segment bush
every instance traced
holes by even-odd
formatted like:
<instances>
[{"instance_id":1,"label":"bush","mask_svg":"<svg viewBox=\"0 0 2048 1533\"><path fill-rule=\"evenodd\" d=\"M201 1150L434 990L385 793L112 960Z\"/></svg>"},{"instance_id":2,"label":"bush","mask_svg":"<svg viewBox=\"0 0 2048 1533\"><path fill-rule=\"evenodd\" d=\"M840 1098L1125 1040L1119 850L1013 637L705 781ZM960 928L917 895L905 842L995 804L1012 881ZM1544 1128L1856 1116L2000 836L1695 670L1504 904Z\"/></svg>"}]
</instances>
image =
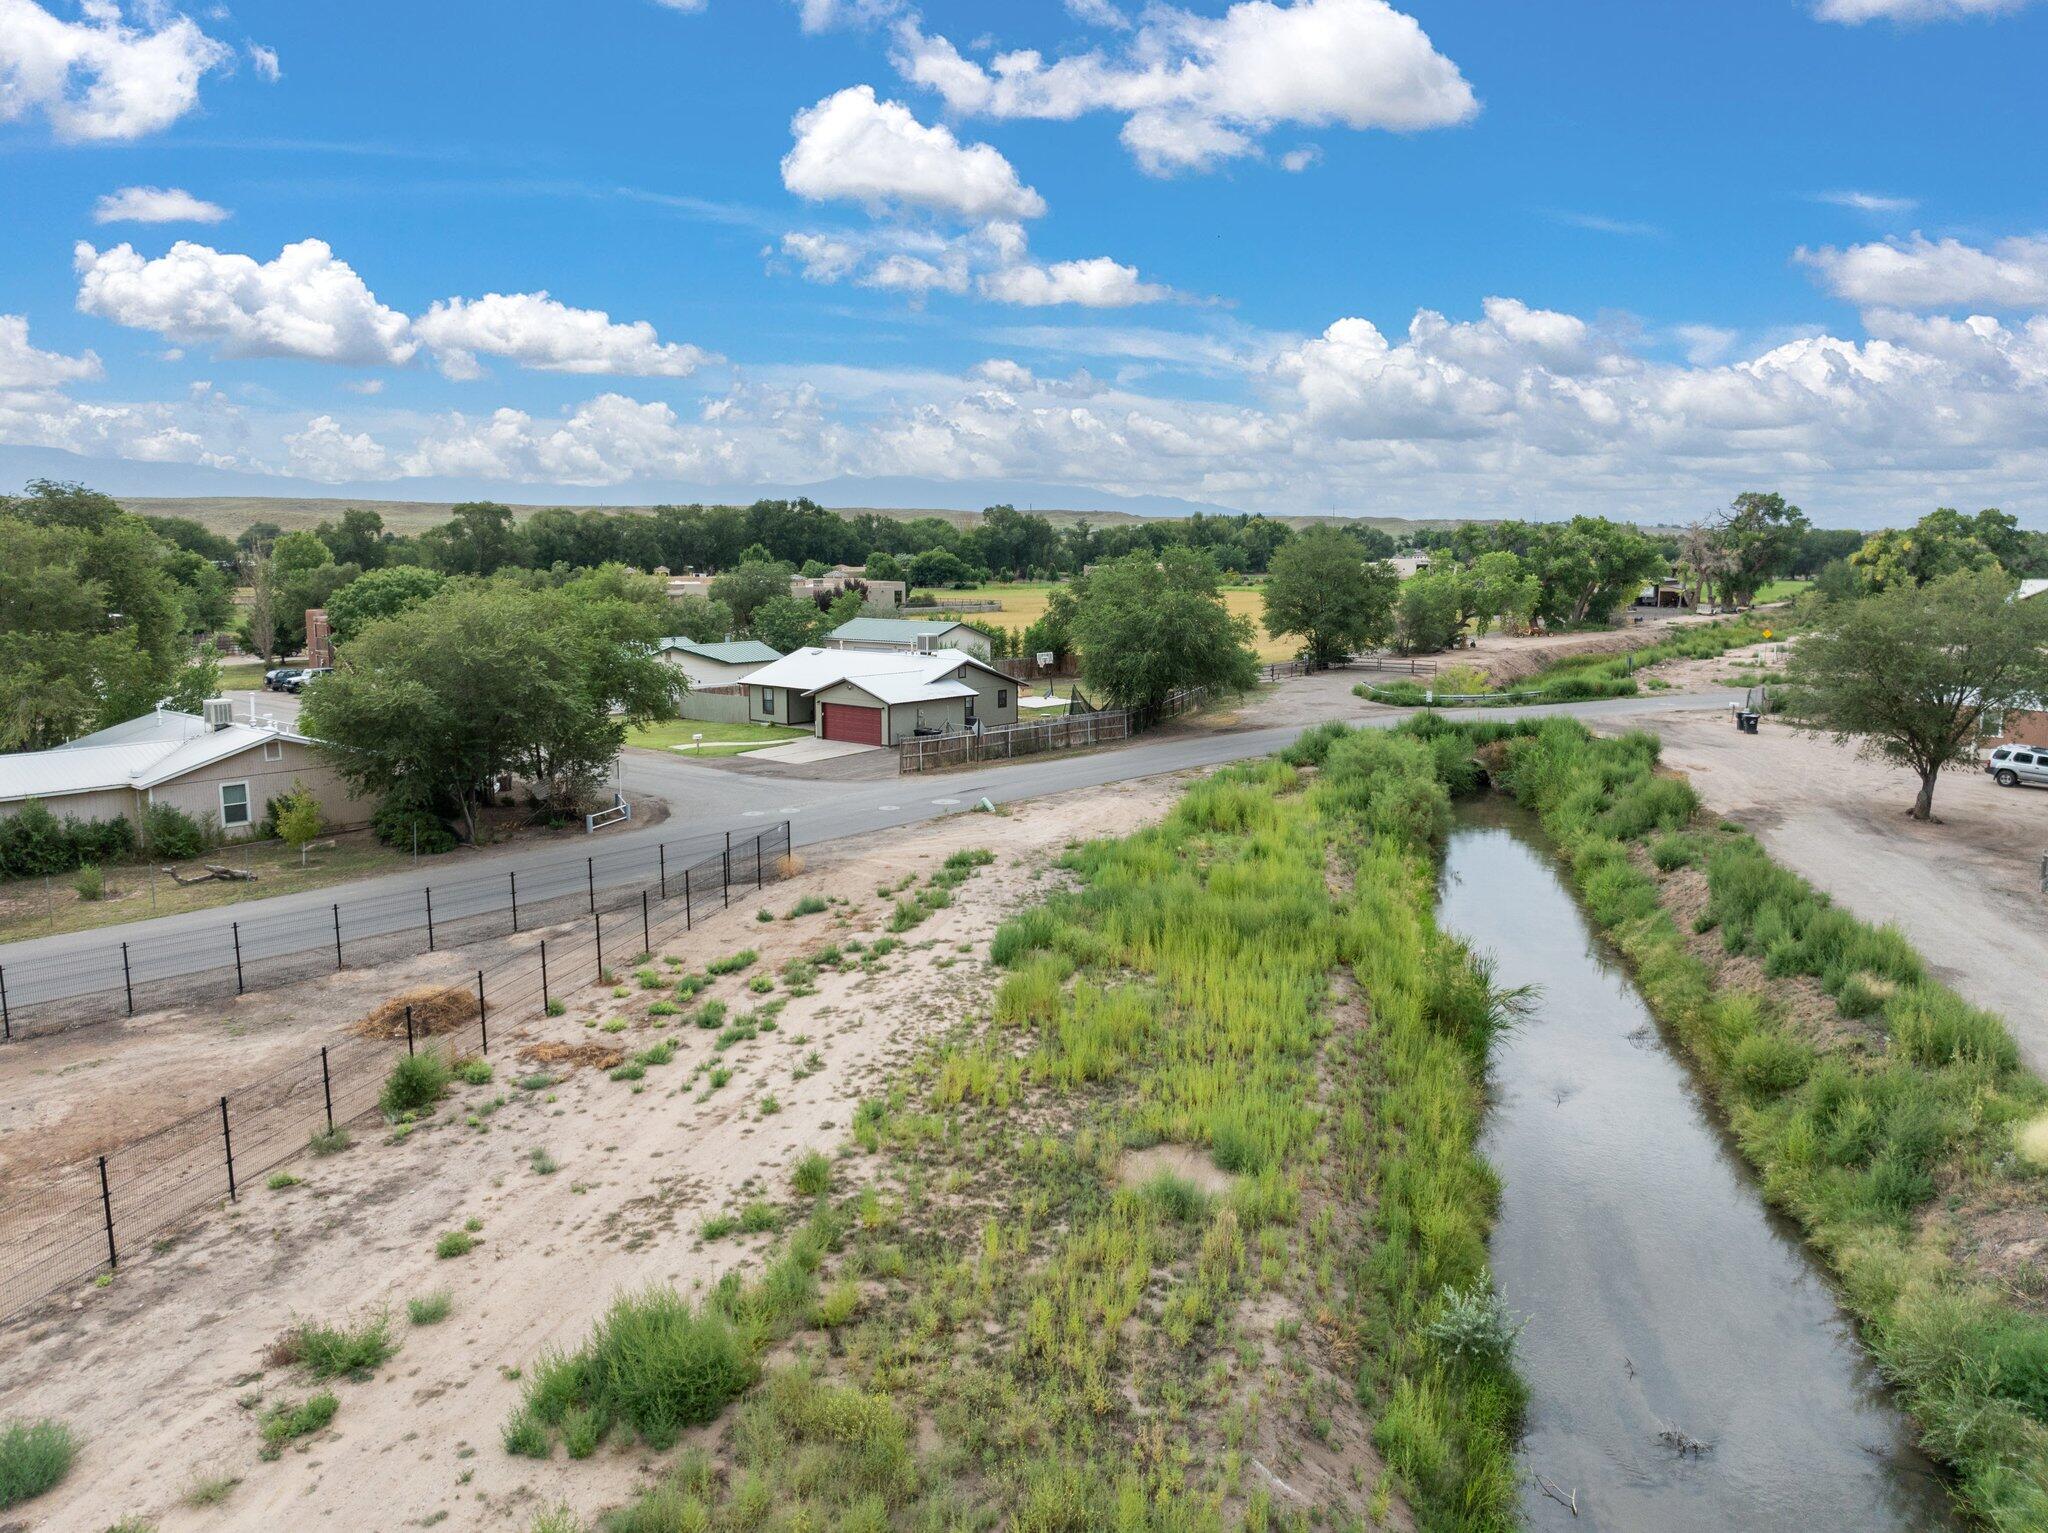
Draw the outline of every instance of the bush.
<instances>
[{"instance_id":1,"label":"bush","mask_svg":"<svg viewBox=\"0 0 2048 1533\"><path fill-rule=\"evenodd\" d=\"M408 1317L411 1324L421 1326L436 1324L447 1318L452 1310L452 1298L448 1290L442 1289L408 1301Z\"/></svg>"},{"instance_id":2,"label":"bush","mask_svg":"<svg viewBox=\"0 0 2048 1533\"><path fill-rule=\"evenodd\" d=\"M275 1363L302 1367L314 1381L323 1381L340 1375L359 1380L367 1377L398 1349L389 1336L388 1319L378 1314L352 1328L299 1323L285 1334L270 1354Z\"/></svg>"},{"instance_id":3,"label":"bush","mask_svg":"<svg viewBox=\"0 0 2048 1533\"><path fill-rule=\"evenodd\" d=\"M445 1232L437 1239L434 1249L435 1258L444 1260L458 1258L469 1253L477 1243L474 1235L464 1229Z\"/></svg>"},{"instance_id":4,"label":"bush","mask_svg":"<svg viewBox=\"0 0 2048 1533\"><path fill-rule=\"evenodd\" d=\"M64 822L64 833L74 859L80 863L108 864L132 857L136 849L136 834L133 822L124 817L101 821L83 821L68 816Z\"/></svg>"},{"instance_id":5,"label":"bush","mask_svg":"<svg viewBox=\"0 0 2048 1533\"><path fill-rule=\"evenodd\" d=\"M814 1151L808 1153L798 1161L792 1173L792 1184L800 1195L814 1198L823 1196L831 1189L832 1171L830 1160L821 1153Z\"/></svg>"},{"instance_id":6,"label":"bush","mask_svg":"<svg viewBox=\"0 0 2048 1533\"><path fill-rule=\"evenodd\" d=\"M81 901L96 902L102 899L105 893L105 879L101 868L94 864L82 864L73 875L73 887Z\"/></svg>"},{"instance_id":7,"label":"bush","mask_svg":"<svg viewBox=\"0 0 2048 1533\"><path fill-rule=\"evenodd\" d=\"M1734 1075L1747 1090L1760 1095L1776 1095L1800 1085L1808 1075L1812 1062L1809 1052L1793 1041L1777 1033L1759 1032L1744 1038L1735 1046L1730 1063Z\"/></svg>"},{"instance_id":8,"label":"bush","mask_svg":"<svg viewBox=\"0 0 2048 1533\"><path fill-rule=\"evenodd\" d=\"M414 848L416 835L418 851L424 854L440 855L455 849L458 840L447 822L438 814L403 795L392 795L382 801L372 816L371 829L380 843L395 850L409 852Z\"/></svg>"},{"instance_id":9,"label":"bush","mask_svg":"<svg viewBox=\"0 0 2048 1533\"><path fill-rule=\"evenodd\" d=\"M76 858L62 826L48 808L38 800L25 801L13 816L0 821L0 870L13 877L40 877L64 871L75 864Z\"/></svg>"},{"instance_id":10,"label":"bush","mask_svg":"<svg viewBox=\"0 0 2048 1533\"><path fill-rule=\"evenodd\" d=\"M188 860L198 856L219 839L217 832L172 805L157 802L144 811L142 840L150 858L174 861Z\"/></svg>"},{"instance_id":11,"label":"bush","mask_svg":"<svg viewBox=\"0 0 2048 1533\"><path fill-rule=\"evenodd\" d=\"M451 1071L442 1056L430 1049L424 1053L404 1056L394 1063L379 1097L379 1107L388 1117L421 1110L436 1104L450 1085Z\"/></svg>"},{"instance_id":12,"label":"bush","mask_svg":"<svg viewBox=\"0 0 2048 1533\"><path fill-rule=\"evenodd\" d=\"M45 1492L66 1478L76 1453L76 1443L69 1429L57 1421L44 1419L32 1422L13 1421L0 1431L0 1509L10 1508Z\"/></svg>"}]
</instances>

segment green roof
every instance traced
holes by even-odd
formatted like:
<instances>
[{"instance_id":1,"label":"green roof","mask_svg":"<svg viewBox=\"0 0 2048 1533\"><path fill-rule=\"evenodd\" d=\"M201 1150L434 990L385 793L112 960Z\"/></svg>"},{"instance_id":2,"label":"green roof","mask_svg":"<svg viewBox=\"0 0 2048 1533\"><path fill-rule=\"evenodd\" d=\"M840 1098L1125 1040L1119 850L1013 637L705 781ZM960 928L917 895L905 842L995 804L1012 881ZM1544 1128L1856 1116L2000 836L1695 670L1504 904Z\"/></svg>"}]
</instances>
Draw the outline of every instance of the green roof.
<instances>
[{"instance_id":1,"label":"green roof","mask_svg":"<svg viewBox=\"0 0 2048 1533\"><path fill-rule=\"evenodd\" d=\"M712 643L700 643L684 637L671 637L661 640L661 649L676 649L701 658L729 664L759 663L764 664L780 659L782 655L766 644L755 640L743 640Z\"/></svg>"},{"instance_id":2,"label":"green roof","mask_svg":"<svg viewBox=\"0 0 2048 1533\"><path fill-rule=\"evenodd\" d=\"M986 632L972 624L950 619L917 620L862 617L850 620L831 632L827 637L834 640L853 641L914 643L920 635L938 636L958 627L967 627L986 638Z\"/></svg>"}]
</instances>

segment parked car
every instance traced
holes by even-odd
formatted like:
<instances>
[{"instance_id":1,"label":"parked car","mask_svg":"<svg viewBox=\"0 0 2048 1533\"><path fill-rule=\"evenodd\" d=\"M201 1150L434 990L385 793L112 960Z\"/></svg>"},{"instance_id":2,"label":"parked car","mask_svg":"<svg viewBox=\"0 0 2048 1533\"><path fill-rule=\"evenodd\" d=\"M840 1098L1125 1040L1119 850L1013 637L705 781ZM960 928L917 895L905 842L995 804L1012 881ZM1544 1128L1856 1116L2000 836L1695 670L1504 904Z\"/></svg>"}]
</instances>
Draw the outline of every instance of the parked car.
<instances>
[{"instance_id":1,"label":"parked car","mask_svg":"<svg viewBox=\"0 0 2048 1533\"><path fill-rule=\"evenodd\" d=\"M1985 768L1999 786L2012 787L2025 785L2048 787L2048 748L2028 745L2006 745L1995 748L1986 760Z\"/></svg>"},{"instance_id":2,"label":"parked car","mask_svg":"<svg viewBox=\"0 0 2048 1533\"><path fill-rule=\"evenodd\" d=\"M295 671L284 681L283 688L288 693L299 694L307 683L331 672L332 667L316 667Z\"/></svg>"},{"instance_id":3,"label":"parked car","mask_svg":"<svg viewBox=\"0 0 2048 1533\"><path fill-rule=\"evenodd\" d=\"M293 667L279 667L265 671L264 684L266 690L279 691L286 690L285 683L288 679L296 674L299 668Z\"/></svg>"}]
</instances>

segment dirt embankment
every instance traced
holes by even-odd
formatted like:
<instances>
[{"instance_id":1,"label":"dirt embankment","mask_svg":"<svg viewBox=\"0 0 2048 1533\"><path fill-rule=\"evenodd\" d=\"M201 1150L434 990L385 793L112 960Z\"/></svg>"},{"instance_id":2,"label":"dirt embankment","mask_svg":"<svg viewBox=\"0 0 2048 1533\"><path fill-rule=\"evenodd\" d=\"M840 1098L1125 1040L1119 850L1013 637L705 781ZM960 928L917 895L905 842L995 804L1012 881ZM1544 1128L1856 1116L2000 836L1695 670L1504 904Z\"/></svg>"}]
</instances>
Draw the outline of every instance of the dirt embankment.
<instances>
[{"instance_id":1,"label":"dirt embankment","mask_svg":"<svg viewBox=\"0 0 2048 1533\"><path fill-rule=\"evenodd\" d=\"M662 1281L694 1294L758 1252L765 1235L705 1243L695 1233L705 1218L785 1185L796 1157L838 1144L856 1105L936 1031L987 1000L987 940L1002 917L1042 895L1046 873L1070 839L1129 832L1163 812L1183 783L1166 777L1041 799L1006 815L962 815L815 858L804 872L662 946L688 972L747 947L759 956L689 1001L722 1000L734 1015L783 999L774 1027L718 1049L714 1032L649 1010L664 991L579 992L564 1016L530 1024L525 1040L494 1038L495 1081L458 1088L429 1124L397 1136L375 1118L358 1124L351 1148L290 1166L300 1184L257 1188L151 1251L137 1251L106 1289L85 1285L0 1327L0 1419L51 1416L70 1422L83 1441L77 1465L58 1489L10 1512L9 1528L95 1532L128 1517L170 1533L240 1529L519 1529L558 1503L583 1518L630 1498L649 1460L640 1449L608 1449L586 1462L509 1457L498 1432L520 1396L519 1372L546 1348L577 1345L616 1292ZM271 1463L258 1458L258 1418L316 1389L267 1354L294 1318L331 1323L383 1310L401 1349L368 1380L329 1384L341 1401L332 1427ZM88 1045L105 1067L36 1077L57 1121L98 1118L162 1073L222 1072L261 1038L214 1025L166 1025L155 1037L105 1032ZM949 852L971 846L998 854L882 961L844 961L792 986L779 968L828 944L872 943L887 930L895 897L877 891L934 871ZM295 1047L364 1015L367 998L325 986L268 1000ZM640 1053L667 1039L675 1056L629 1081L569 1063L580 1044ZM410 1325L406 1302L445 1288L453 1308L440 1324ZM533 1040L563 1044L537 1086L514 1049ZM437 1260L438 1236L478 1223L469 1254ZM818 915L764 923L812 894L831 903ZM217 1504L187 1504L202 1481L234 1482ZM385 973L386 993L438 976Z\"/></svg>"},{"instance_id":2,"label":"dirt embankment","mask_svg":"<svg viewBox=\"0 0 2048 1533\"><path fill-rule=\"evenodd\" d=\"M1467 666L1482 673L1498 688L1526 678L1563 659L1599 655L1616 655L1662 642L1676 629L1718 620L1701 616L1650 620L1627 627L1593 632L1527 635L1491 633L1475 640L1469 647L1434 657L1440 667Z\"/></svg>"}]
</instances>

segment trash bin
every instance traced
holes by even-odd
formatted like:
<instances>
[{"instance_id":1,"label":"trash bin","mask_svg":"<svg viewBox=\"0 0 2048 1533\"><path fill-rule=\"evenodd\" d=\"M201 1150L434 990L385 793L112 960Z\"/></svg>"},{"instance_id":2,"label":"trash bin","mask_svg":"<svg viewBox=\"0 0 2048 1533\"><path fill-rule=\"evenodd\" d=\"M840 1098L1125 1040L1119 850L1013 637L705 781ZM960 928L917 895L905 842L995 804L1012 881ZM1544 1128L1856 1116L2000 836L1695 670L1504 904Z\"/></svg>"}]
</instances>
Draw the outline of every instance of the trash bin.
<instances>
[{"instance_id":1,"label":"trash bin","mask_svg":"<svg viewBox=\"0 0 2048 1533\"><path fill-rule=\"evenodd\" d=\"M1755 711L1744 710L1737 713L1738 729L1742 732L1751 735L1757 735L1760 715Z\"/></svg>"}]
</instances>

